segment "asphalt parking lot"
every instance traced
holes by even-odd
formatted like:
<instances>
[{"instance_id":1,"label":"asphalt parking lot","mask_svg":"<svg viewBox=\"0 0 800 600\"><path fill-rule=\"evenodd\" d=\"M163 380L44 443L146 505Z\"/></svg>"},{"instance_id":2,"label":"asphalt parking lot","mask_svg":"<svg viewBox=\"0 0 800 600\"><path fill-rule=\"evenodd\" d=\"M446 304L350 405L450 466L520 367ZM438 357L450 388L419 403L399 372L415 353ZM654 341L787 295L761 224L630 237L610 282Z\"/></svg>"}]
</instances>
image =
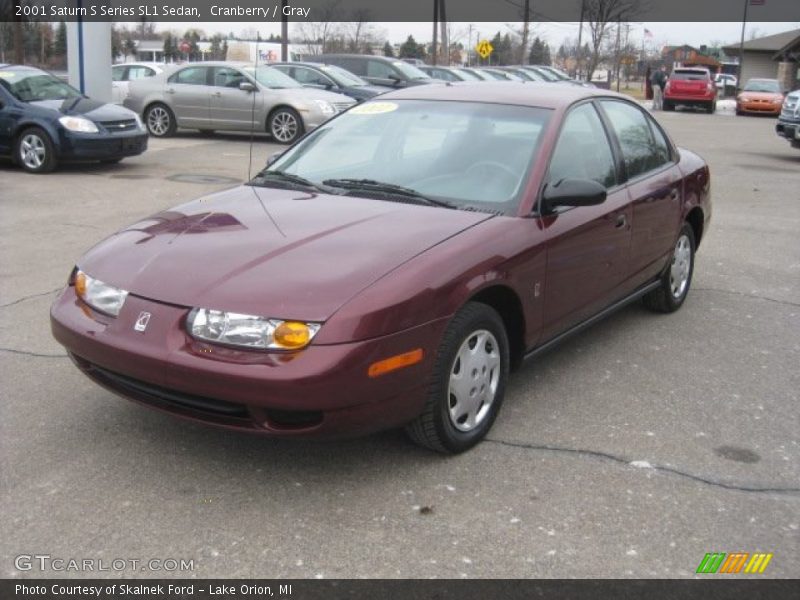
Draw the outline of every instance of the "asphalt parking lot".
<instances>
[{"instance_id":1,"label":"asphalt parking lot","mask_svg":"<svg viewBox=\"0 0 800 600\"><path fill-rule=\"evenodd\" d=\"M152 140L148 153L115 166L71 166L46 176L29 175L0 161L0 499L0 577L106 576L287 577L690 577L706 552L771 552L774 556L763 577L796 577L800 570L800 208L800 152L775 135L773 119L677 112L657 115L678 143L703 155L712 167L714 216L698 255L692 291L679 313L659 316L633 305L515 373L490 439L464 455L446 458L417 448L396 432L336 444L276 441L189 424L119 399L81 376L49 334L48 308L79 256L97 240L140 217L247 179L248 137L186 133L167 140ZM43 554L66 559L192 559L193 572L140 571L77 573L15 569L14 558L22 554ZM254 166L279 148L260 138L253 148Z\"/></svg>"}]
</instances>

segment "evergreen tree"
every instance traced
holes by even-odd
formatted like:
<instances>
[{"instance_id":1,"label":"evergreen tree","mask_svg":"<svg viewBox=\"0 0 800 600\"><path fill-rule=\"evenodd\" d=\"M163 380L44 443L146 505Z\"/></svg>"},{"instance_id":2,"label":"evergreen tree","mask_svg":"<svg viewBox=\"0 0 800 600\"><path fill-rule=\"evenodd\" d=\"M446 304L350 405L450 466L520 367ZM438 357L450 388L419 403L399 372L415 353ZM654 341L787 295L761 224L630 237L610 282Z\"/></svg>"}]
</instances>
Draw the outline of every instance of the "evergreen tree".
<instances>
[{"instance_id":1,"label":"evergreen tree","mask_svg":"<svg viewBox=\"0 0 800 600\"><path fill-rule=\"evenodd\" d=\"M389 41L386 41L383 48L383 52L384 56L389 57L395 57L394 49L393 48Z\"/></svg>"},{"instance_id":2,"label":"evergreen tree","mask_svg":"<svg viewBox=\"0 0 800 600\"><path fill-rule=\"evenodd\" d=\"M65 23L62 19L57 26L53 50L54 55L61 57L65 57L67 54L67 28Z\"/></svg>"}]
</instances>

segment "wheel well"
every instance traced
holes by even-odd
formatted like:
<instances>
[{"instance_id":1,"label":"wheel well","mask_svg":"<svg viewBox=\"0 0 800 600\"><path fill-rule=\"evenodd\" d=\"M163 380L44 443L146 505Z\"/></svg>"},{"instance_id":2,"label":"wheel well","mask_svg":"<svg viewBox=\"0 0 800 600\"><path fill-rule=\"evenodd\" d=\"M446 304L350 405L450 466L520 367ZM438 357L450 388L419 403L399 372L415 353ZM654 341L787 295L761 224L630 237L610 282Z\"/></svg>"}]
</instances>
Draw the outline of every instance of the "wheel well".
<instances>
[{"instance_id":1,"label":"wheel well","mask_svg":"<svg viewBox=\"0 0 800 600\"><path fill-rule=\"evenodd\" d=\"M296 113L300 119L300 124L304 131L305 127L302 115L293 107L287 104L284 104L273 107L268 114L265 125L267 133L270 133L269 126L270 121L272 117L278 110L283 109L289 109Z\"/></svg>"},{"instance_id":2,"label":"wheel well","mask_svg":"<svg viewBox=\"0 0 800 600\"><path fill-rule=\"evenodd\" d=\"M703 227L704 219L702 210L698 207L694 207L689 213L686 218L686 220L692 228L695 239L695 248L699 247L701 238L703 234Z\"/></svg>"},{"instance_id":3,"label":"wheel well","mask_svg":"<svg viewBox=\"0 0 800 600\"><path fill-rule=\"evenodd\" d=\"M508 287L498 285L480 291L470 300L485 304L496 310L503 320L509 341L511 356L511 368L515 369L521 364L525 349L524 335L525 327L525 320L521 302L517 294Z\"/></svg>"}]
</instances>

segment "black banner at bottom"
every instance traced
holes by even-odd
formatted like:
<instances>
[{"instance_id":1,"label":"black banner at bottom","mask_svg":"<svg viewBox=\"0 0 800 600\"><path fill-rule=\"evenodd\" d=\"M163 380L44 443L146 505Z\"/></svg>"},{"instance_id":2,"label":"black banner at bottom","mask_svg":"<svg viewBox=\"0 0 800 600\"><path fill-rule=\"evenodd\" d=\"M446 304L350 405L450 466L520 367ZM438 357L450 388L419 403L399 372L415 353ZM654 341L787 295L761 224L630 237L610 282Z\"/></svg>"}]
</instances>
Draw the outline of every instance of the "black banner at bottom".
<instances>
[{"instance_id":1,"label":"black banner at bottom","mask_svg":"<svg viewBox=\"0 0 800 600\"><path fill-rule=\"evenodd\" d=\"M92 580L46 579L34 580L0 579L0 598L7 600L203 600L257 599L328 600L392 599L417 600L509 600L539 598L556 599L560 598L601 600L608 599L620 600L645 598L649 600L722 600L781 600L800 597L798 580L713 579L703 580L468 580L171 580Z\"/></svg>"}]
</instances>

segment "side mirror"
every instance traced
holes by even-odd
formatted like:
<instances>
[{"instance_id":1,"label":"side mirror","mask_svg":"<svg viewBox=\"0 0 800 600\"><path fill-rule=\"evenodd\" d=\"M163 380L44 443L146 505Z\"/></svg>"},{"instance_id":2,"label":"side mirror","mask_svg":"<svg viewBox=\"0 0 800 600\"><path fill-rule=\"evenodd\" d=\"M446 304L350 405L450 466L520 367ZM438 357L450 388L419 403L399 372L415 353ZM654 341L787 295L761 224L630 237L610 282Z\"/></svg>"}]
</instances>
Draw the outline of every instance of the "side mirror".
<instances>
[{"instance_id":1,"label":"side mirror","mask_svg":"<svg viewBox=\"0 0 800 600\"><path fill-rule=\"evenodd\" d=\"M283 152L281 151L282 152L277 152L271 155L267 158L266 164L267 168L277 161L277 159L281 156Z\"/></svg>"},{"instance_id":2,"label":"side mirror","mask_svg":"<svg viewBox=\"0 0 800 600\"><path fill-rule=\"evenodd\" d=\"M247 81L242 81L244 82L240 82L239 87L240 90L248 92L253 92L257 91L257 87L251 82Z\"/></svg>"},{"instance_id":3,"label":"side mirror","mask_svg":"<svg viewBox=\"0 0 800 600\"><path fill-rule=\"evenodd\" d=\"M391 81L393 86L400 87L404 83L402 79L398 76L393 74L389 74L387 78Z\"/></svg>"},{"instance_id":4,"label":"side mirror","mask_svg":"<svg viewBox=\"0 0 800 600\"><path fill-rule=\"evenodd\" d=\"M589 206L602 204L606 200L607 194L605 187L593 180L581 179L563 179L553 184L548 184L542 195L542 212L547 213L559 206Z\"/></svg>"}]
</instances>

